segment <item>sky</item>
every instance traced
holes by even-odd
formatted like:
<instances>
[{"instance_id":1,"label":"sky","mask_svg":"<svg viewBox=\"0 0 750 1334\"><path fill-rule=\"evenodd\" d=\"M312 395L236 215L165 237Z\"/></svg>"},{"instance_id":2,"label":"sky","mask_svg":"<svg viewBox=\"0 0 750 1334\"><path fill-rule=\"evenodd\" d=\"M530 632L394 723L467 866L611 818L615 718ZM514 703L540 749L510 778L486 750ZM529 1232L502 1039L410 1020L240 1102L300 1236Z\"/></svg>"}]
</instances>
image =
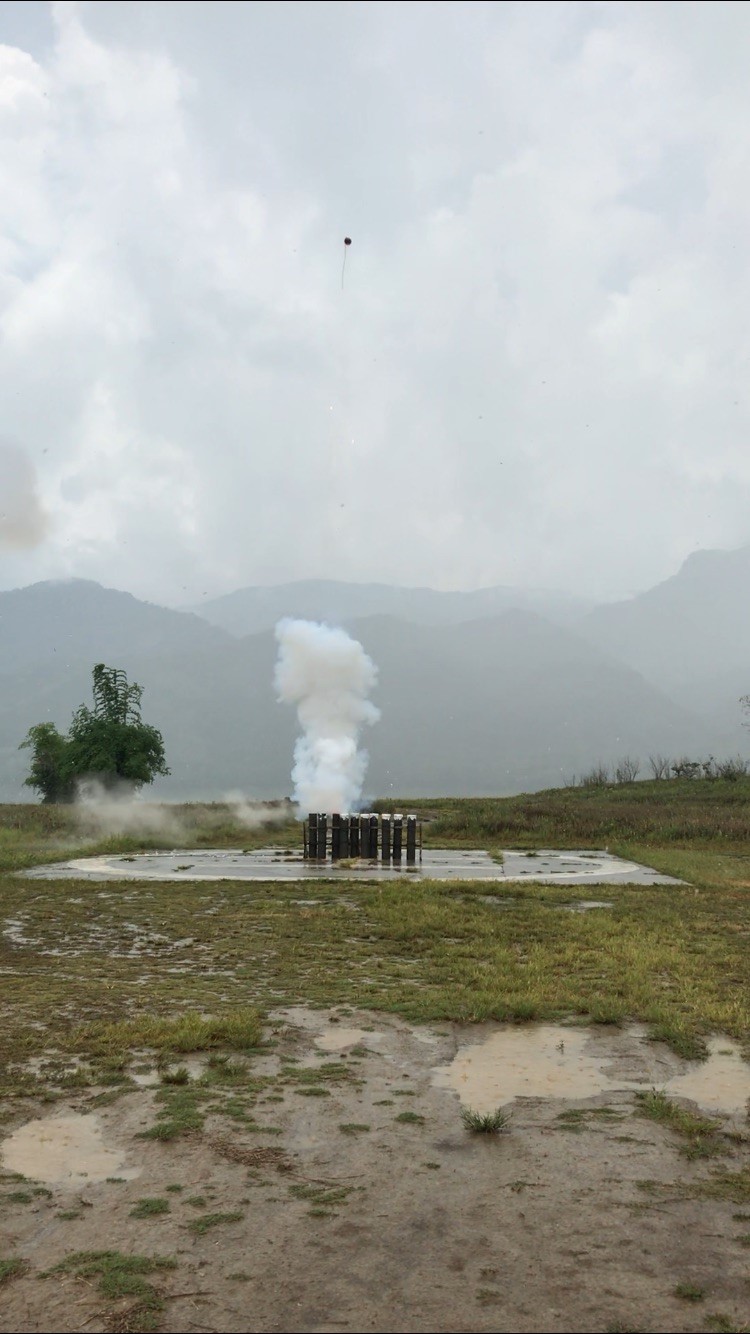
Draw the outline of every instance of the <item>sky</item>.
<instances>
[{"instance_id":1,"label":"sky","mask_svg":"<svg viewBox=\"0 0 750 1334\"><path fill-rule=\"evenodd\" d=\"M625 597L671 575L692 550L750 543L750 7L743 3L393 3L47 2L0 3L0 588L79 576L177 606L244 586L315 577L464 589L496 584L562 589L595 598Z\"/></svg>"}]
</instances>

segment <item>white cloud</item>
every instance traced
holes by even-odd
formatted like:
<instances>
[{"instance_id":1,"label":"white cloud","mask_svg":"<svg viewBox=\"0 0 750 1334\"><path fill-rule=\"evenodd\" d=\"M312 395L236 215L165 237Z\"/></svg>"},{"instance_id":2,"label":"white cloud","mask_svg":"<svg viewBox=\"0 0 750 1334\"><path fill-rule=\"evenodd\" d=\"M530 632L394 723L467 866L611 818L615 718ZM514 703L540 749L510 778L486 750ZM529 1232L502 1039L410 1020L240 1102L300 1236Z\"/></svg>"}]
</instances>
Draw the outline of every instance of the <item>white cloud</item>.
<instances>
[{"instance_id":1,"label":"white cloud","mask_svg":"<svg viewBox=\"0 0 750 1334\"><path fill-rule=\"evenodd\" d=\"M41 548L3 563L0 583L75 573L176 602L250 582L319 575L462 586L496 582L567 586L598 593L641 587L667 574L693 547L750 541L748 268L750 97L743 74L750 32L743 6L670 4L358 5L342 25L337 7L120 4L55 6L56 36L48 50L0 47L0 405L5 430L33 455L55 523ZM343 293L339 276L344 232L353 236Z\"/></svg>"}]
</instances>

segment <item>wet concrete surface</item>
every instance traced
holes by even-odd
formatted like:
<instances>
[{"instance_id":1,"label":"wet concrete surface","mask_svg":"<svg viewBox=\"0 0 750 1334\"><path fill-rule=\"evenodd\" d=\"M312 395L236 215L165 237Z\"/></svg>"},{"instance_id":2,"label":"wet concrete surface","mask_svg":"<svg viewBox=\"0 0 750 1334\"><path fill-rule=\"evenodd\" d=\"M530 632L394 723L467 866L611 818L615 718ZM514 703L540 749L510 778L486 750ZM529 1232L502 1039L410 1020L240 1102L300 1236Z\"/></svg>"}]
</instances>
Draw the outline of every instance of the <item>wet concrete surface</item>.
<instances>
[{"instance_id":1,"label":"wet concrete surface","mask_svg":"<svg viewBox=\"0 0 750 1334\"><path fill-rule=\"evenodd\" d=\"M447 881L476 880L496 881L525 880L544 883L579 884L633 883L642 885L683 883L643 865L618 858L606 851L567 851L545 850L533 853L504 850L502 863L483 851L452 849L427 849L415 865L384 865L375 861L345 860L337 863L305 861L299 852L271 848L245 852L217 849L190 851L153 852L129 856L102 856L78 859L34 868L25 874L37 878L86 879L94 880L123 879L173 881L219 880L294 881L344 880L385 881L414 878Z\"/></svg>"}]
</instances>

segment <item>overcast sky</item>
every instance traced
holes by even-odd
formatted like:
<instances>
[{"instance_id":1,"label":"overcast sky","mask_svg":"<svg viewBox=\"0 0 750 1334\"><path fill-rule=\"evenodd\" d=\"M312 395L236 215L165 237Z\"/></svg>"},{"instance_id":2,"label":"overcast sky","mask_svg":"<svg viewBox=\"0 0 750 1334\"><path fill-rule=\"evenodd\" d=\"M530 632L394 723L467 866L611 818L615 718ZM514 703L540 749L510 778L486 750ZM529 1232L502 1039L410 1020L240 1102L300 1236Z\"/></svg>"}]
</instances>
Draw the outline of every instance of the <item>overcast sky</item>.
<instances>
[{"instance_id":1,"label":"overcast sky","mask_svg":"<svg viewBox=\"0 0 750 1334\"><path fill-rule=\"evenodd\" d=\"M750 6L743 3L223 3L24 3L0 3L0 428L13 478L35 467L45 520L32 518L33 547L0 549L0 587L77 575L177 605L248 584L318 576L466 588L497 583L558 587L601 597L632 593L669 575L693 549L750 542ZM342 291L343 236L351 236Z\"/></svg>"}]
</instances>

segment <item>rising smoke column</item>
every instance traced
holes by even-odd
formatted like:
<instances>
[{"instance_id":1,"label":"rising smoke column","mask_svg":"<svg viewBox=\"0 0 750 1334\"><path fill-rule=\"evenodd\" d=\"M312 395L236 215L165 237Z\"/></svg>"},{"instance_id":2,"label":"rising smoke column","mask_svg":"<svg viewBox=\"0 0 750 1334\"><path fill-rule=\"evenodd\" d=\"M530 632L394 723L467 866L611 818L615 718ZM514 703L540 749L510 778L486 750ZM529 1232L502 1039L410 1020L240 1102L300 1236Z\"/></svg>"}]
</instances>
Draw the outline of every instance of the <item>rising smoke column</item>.
<instances>
[{"instance_id":1,"label":"rising smoke column","mask_svg":"<svg viewBox=\"0 0 750 1334\"><path fill-rule=\"evenodd\" d=\"M377 680L377 669L359 642L351 638L345 631L312 621L284 618L276 626L279 653L273 681L281 701L296 705L303 732L295 744L293 769L294 797L301 817L312 811L352 812L360 799L368 758L367 753L357 747L362 725L376 723L381 713L368 697Z\"/></svg>"}]
</instances>

